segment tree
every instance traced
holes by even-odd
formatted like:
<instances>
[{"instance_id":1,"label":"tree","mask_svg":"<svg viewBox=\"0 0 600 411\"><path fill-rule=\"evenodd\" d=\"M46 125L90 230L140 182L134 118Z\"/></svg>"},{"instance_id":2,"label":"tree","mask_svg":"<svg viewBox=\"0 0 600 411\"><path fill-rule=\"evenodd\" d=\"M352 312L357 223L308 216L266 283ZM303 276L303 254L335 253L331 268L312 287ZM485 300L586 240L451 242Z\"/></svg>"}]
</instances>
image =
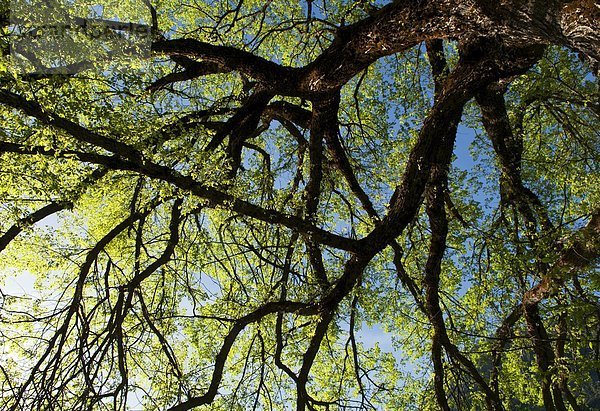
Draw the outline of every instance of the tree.
<instances>
[{"instance_id":1,"label":"tree","mask_svg":"<svg viewBox=\"0 0 600 411\"><path fill-rule=\"evenodd\" d=\"M204 405L211 409L534 409L562 410L597 406L600 359L600 318L597 263L600 254L599 125L600 9L594 1L528 1L448 0L376 2L358 1L213 1L177 3L166 0L144 5L152 34L151 55L128 61L83 59L77 65L24 73L6 48L11 36L6 4L2 13L4 54L1 67L0 257L4 275L35 274L37 291L21 296L3 290L0 311L2 350L0 373L2 409L126 409L141 401L145 409L187 410ZM360 341L366 327L384 328L394 337L395 355ZM104 18L136 14L125 3L105 4ZM43 228L52 214L56 222Z\"/></svg>"}]
</instances>

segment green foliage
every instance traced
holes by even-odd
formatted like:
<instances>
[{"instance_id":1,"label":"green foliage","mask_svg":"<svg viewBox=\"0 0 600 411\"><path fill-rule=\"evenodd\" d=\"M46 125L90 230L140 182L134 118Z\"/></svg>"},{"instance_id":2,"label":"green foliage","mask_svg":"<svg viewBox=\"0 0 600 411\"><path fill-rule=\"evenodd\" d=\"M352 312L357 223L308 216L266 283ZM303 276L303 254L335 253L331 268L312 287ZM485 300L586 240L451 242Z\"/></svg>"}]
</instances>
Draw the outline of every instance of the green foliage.
<instances>
[{"instance_id":1,"label":"green foliage","mask_svg":"<svg viewBox=\"0 0 600 411\"><path fill-rule=\"evenodd\" d=\"M150 176L132 167L96 164L80 153L123 159L125 154L83 141L80 136L4 104L0 105L0 140L38 153L25 155L0 149L0 234L19 224L24 230L0 252L0 391L0 408L23 406L33 409L164 409L210 391L215 367L236 324L272 303L295 302L309 307L329 294L343 275L352 252L319 243L323 267L331 283L323 286L310 256L311 239L318 235L241 211L236 199L291 217L303 218L311 166L309 155L310 125L296 126L297 135L280 119L265 121L265 128L245 142L237 175L231 176L232 162L224 145L211 152L205 148L254 92L246 75L231 71L194 78L149 92L152 82L180 68L165 56L131 62L116 62L66 76L32 79L17 71L6 54L0 62L1 89L41 105L41 110L133 148L143 155L143 167L164 166L171 174ZM490 381L495 352L502 351L498 377L501 399L506 409L534 409L542 406L541 377L524 319L517 321L499 349L497 330L530 289L573 243L572 234L587 224L600 202L598 81L573 53L552 46L533 68L512 80L505 96L510 123L523 140L522 181L539 199L554 228L527 227L516 205L503 202L499 188L502 170L475 104L466 107L463 123L471 158L457 153L449 171L446 206L450 226L439 279L441 313L452 345L469 358L486 381ZM434 327L399 272L392 246L375 255L332 315L307 378L306 389L315 409L437 409L430 355ZM401 53L382 57L343 86L338 114L339 137L359 183L381 217L385 216L434 101L434 82L423 43ZM200 1L183 3L163 0L153 3L158 13L158 25L169 38L186 38L235 47L287 66L302 67L321 55L335 37L337 28L365 18L373 6L363 1L312 2L312 20L306 20L306 3L271 1ZM216 397L206 410L289 409L298 399L297 385L286 369L298 376L327 313L283 307L243 324L226 354ZM559 291L539 305L552 344L561 337L565 344L550 373L556 385L566 384L583 405L596 400L599 359L598 273L593 262L575 275L566 269ZM379 223L369 215L325 146L324 174L314 227L354 240L366 237ZM400 260L421 301L425 295L425 274L433 232L423 206L396 240L401 252ZM449 353L444 360L445 386L452 409L479 410L487 405L481 387ZM50 202L70 202L51 218L28 225L27 216ZM391 338L393 353L364 338L372 325ZM137 15L126 1L105 6L105 17ZM273 98L310 111L315 103L295 96ZM194 187L228 194L224 201L203 197ZM36 279L21 292L10 284L27 275ZM452 68L458 64L458 53L449 41L445 49ZM129 222L93 254L120 223ZM203 110L211 116L192 118Z\"/></svg>"}]
</instances>

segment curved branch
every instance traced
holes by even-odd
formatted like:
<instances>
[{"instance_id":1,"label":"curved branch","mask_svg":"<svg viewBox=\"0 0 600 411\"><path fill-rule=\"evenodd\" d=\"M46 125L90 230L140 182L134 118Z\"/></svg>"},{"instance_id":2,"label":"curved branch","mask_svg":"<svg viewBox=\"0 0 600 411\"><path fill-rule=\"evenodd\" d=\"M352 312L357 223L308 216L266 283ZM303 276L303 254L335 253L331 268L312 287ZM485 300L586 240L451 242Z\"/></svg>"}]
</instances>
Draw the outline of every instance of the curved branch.
<instances>
[{"instance_id":1,"label":"curved branch","mask_svg":"<svg viewBox=\"0 0 600 411\"><path fill-rule=\"evenodd\" d=\"M203 405L211 403L216 396L223 375L225 364L231 349L240 332L248 325L259 321L266 316L272 314L280 312L286 312L288 313L297 312L308 307L308 305L302 303L287 301L279 301L267 303L236 321L225 338L223 343L215 359L215 363L213 372L209 387L204 395L189 398L188 400L170 408L169 411L185 411Z\"/></svg>"},{"instance_id":2,"label":"curved branch","mask_svg":"<svg viewBox=\"0 0 600 411\"><path fill-rule=\"evenodd\" d=\"M31 226L45 218L60 211L67 209L71 209L73 206L73 201L54 201L39 209L22 218L5 232L0 238L0 252L2 252L11 241L15 238L27 227ZM84 188L88 185L98 180L107 173L106 169L101 168L96 170L79 184L72 192L77 195ZM0 153L2 153L2 142L0 142Z\"/></svg>"},{"instance_id":3,"label":"curved branch","mask_svg":"<svg viewBox=\"0 0 600 411\"><path fill-rule=\"evenodd\" d=\"M2 252L10 242L20 234L25 228L31 226L36 223L49 216L58 212L72 207L72 202L67 201L63 202L52 202L22 218L8 229L0 238L0 252Z\"/></svg>"}]
</instances>

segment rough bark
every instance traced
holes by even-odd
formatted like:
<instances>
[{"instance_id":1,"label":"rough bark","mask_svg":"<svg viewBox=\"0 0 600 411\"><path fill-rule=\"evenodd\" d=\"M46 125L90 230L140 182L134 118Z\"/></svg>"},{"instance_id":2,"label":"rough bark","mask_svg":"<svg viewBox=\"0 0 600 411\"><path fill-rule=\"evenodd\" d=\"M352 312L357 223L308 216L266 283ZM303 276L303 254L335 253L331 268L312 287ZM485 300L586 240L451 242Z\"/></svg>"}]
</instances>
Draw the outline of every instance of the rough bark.
<instances>
[{"instance_id":1,"label":"rough bark","mask_svg":"<svg viewBox=\"0 0 600 411\"><path fill-rule=\"evenodd\" d=\"M237 216L283 227L291 232L278 301L268 301L228 322L230 327L215 355L212 374L205 392L182 400L170 410L181 411L208 404L216 398L232 347L246 327L277 314L275 363L296 385L297 411L325 404L311 397L308 387L311 371L341 303L360 287L360 279L371 260L391 245L398 274L433 327L431 351L434 368L434 391L440 409L451 409L445 389L444 352L465 370L484 392L490 409L503 409L497 376L510 330L523 312L540 370L545 373L542 383L543 399L547 409L565 410L563 395L574 408L576 403L566 386L552 385L550 370L565 348L559 345L554 353L540 314L540 302L557 294L564 283L580 269L590 266L600 254L600 215L596 210L587 226L564 245L557 261L540 272L541 282L526 292L518 311L513 311L497 331L500 342L494 349L491 388L472 361L450 341L443 314L439 288L449 223L444 206L448 202L447 181L457 128L466 104L475 96L481 109L483 122L501 164L503 200L516 207L528 225L532 243L537 225L549 232L553 227L539 199L524 184L521 177L523 137L512 132L504 101L505 83L534 65L547 45L561 45L581 54L598 74L600 58L600 10L593 0L555 1L464 0L396 1L372 12L370 16L336 30L333 41L313 61L302 67L288 67L242 49L185 38L156 40L151 47L156 55L167 55L180 67L149 85L147 91L156 93L175 83L209 75L235 72L244 78L245 90L238 108L203 110L182 117L136 146L126 143L127 138L84 127L63 115L55 114L38 102L7 89L0 91L1 103L31 118L40 127L49 127L64 134L77 143L77 149L61 150L0 140L0 153L74 160L168 184L180 193L193 194L202 201L198 208L226 208ZM390 201L387 214L379 216L371 198L363 188L341 141L338 116L341 87L382 57L400 53L425 41L435 84L434 103L426 117ZM281 123L298 144L298 169L292 185L298 189L303 178L304 149L308 149L308 172L302 207L291 213L257 205L229 193L230 181L217 188L152 158L155 149L178 133L200 125L217 133L204 149L209 153L223 148L230 161L227 179L233 182L242 166L243 148L267 151L249 141L269 128L272 119ZM182 197L173 203L165 249L145 270L140 269L141 233L136 241L135 275L118 289L119 297L108 325L111 341L118 341L117 364L122 379L117 392L128 382L122 323L132 308L136 290L173 257L180 235ZM357 241L320 227L319 211L328 158L344 178L347 185L372 220L372 230ZM18 394L14 409L49 357L57 364L73 318L77 317L85 280L93 264L109 243L136 222L140 231L148 209L137 210L135 194L129 217L117 225L86 254L65 319ZM424 201L432 232L424 272L425 296L402 266L402 249L395 240L417 217ZM313 316L316 324L296 373L282 361L284 315ZM295 244L300 237L306 244L310 264L321 291L306 302L288 300L287 290ZM0 251L28 225L70 206L70 201L55 201L15 223L0 239ZM327 248L344 252L345 263L341 273L327 273L322 255ZM451 72L444 58L442 40L457 40L460 58ZM178 365L141 299L144 318L160 341L174 369ZM301 98L301 104L273 100L276 96ZM156 12L153 8L153 29L158 30ZM311 136L306 140L300 129L308 130Z\"/></svg>"}]
</instances>

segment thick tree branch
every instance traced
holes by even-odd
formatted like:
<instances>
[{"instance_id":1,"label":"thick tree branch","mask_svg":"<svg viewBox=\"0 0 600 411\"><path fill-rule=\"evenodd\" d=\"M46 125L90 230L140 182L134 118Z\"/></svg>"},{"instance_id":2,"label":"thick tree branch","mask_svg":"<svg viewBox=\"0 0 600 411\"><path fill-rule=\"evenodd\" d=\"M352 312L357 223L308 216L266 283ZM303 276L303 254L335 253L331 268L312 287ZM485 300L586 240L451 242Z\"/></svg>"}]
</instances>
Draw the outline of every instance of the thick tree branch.
<instances>
[{"instance_id":1,"label":"thick tree branch","mask_svg":"<svg viewBox=\"0 0 600 411\"><path fill-rule=\"evenodd\" d=\"M165 87L173 83L190 80L207 75L227 73L231 71L230 69L226 68L215 62L204 61L198 62L191 59L190 64L187 64L185 69L182 71L173 72L156 80L147 87L147 91L153 92Z\"/></svg>"},{"instance_id":2,"label":"thick tree branch","mask_svg":"<svg viewBox=\"0 0 600 411\"><path fill-rule=\"evenodd\" d=\"M207 206L214 207L225 207L237 213L263 221L282 225L299 232L305 236L309 236L319 243L348 251L355 252L359 250L357 241L326 231L299 217L285 214L275 210L265 209L221 191L203 185L192 178L184 175L168 167L153 163L146 160L140 163L132 161L124 160L117 156L108 156L70 151L66 150L59 153L42 147L35 147L31 148L8 142L0 142L0 152L12 152L20 154L41 154L51 156L57 156L74 157L81 161L102 165L113 170L125 170L137 172L146 176L171 183L175 186L188 191L207 201Z\"/></svg>"},{"instance_id":3,"label":"thick tree branch","mask_svg":"<svg viewBox=\"0 0 600 411\"><path fill-rule=\"evenodd\" d=\"M515 134L510 123L504 100L505 86L499 83L495 83L482 90L476 98L482 113L482 122L492 142L495 151L500 161L502 174L501 181L501 196L504 201L515 204L520 213L524 218L530 232L534 231L539 221L542 228L547 231L552 229L552 224L538 197L523 184L521 176L523 144L523 135Z\"/></svg>"},{"instance_id":4,"label":"thick tree branch","mask_svg":"<svg viewBox=\"0 0 600 411\"><path fill-rule=\"evenodd\" d=\"M600 255L600 209L596 209L593 213L589 222L585 227L573 234L569 240L571 244L560 252L558 260L551 266L548 272L538 284L525 293L523 300L523 305L525 309L530 306L536 305L551 296L556 295L564 281L568 280L579 271L596 263Z\"/></svg>"},{"instance_id":5,"label":"thick tree branch","mask_svg":"<svg viewBox=\"0 0 600 411\"><path fill-rule=\"evenodd\" d=\"M233 47L221 46L215 46L207 43L192 39L176 39L174 40L163 40L156 42L152 45L152 50L157 53L173 56L185 56L201 60L207 64L211 63L216 64L226 70L237 71L257 80L265 84L270 84L283 88L289 81L297 70L279 65L263 58L256 56L251 53Z\"/></svg>"},{"instance_id":6,"label":"thick tree branch","mask_svg":"<svg viewBox=\"0 0 600 411\"><path fill-rule=\"evenodd\" d=\"M109 151L129 160L136 161L140 161L141 157L140 153L130 146L115 139L103 136L83 127L76 123L47 111L38 103L28 100L21 96L6 90L0 90L0 102L11 107L21 111L28 115L37 119L43 124L61 129L68 133L78 140Z\"/></svg>"},{"instance_id":7,"label":"thick tree branch","mask_svg":"<svg viewBox=\"0 0 600 411\"><path fill-rule=\"evenodd\" d=\"M464 40L494 33L504 38L506 45L519 47L524 44L554 44L570 47L585 54L596 67L600 57L600 42L596 33L600 32L598 10L593 1L581 0L566 2L528 2L504 1L499 4L488 0L434 1L396 1L381 8L370 16L353 24L340 28L332 44L311 63L301 69L282 66L245 51L223 46L216 46L190 39L166 40L156 42L153 46L154 52L172 55L181 55L219 64L227 69L241 72L271 86L271 90L278 94L293 96L308 96L336 90L379 58L405 50L426 40L449 38Z\"/></svg>"}]
</instances>

